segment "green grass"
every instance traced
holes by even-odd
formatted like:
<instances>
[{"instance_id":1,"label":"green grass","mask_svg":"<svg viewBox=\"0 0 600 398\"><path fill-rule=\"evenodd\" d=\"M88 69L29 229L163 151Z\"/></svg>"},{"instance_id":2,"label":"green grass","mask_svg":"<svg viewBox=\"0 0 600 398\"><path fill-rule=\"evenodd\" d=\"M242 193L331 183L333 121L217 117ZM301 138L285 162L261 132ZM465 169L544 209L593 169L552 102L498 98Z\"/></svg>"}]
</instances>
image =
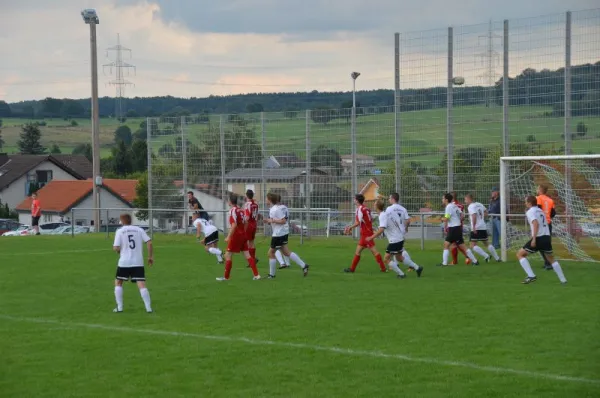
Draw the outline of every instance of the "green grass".
<instances>
[{"instance_id":1,"label":"green grass","mask_svg":"<svg viewBox=\"0 0 600 398\"><path fill-rule=\"evenodd\" d=\"M4 397L185 397L595 397L600 395L599 269L597 264L563 263L570 285L560 286L554 274L540 270L538 283L527 286L519 284L524 274L516 262L468 267L436 268L441 252L432 243L425 252L418 251L416 242L407 245L414 259L427 267L421 280L412 273L403 281L390 274L381 274L370 255L365 255L355 275L340 273L352 258L353 242L347 239L313 240L301 246L294 240L291 245L312 265L309 277L303 279L298 268L279 271L277 279L254 282L240 257L236 257L231 282L215 283L223 268L189 236L155 236L156 265L146 271L155 313L145 314L135 285L125 286L125 313L113 314L112 282L117 257L110 251L111 241L102 236L91 236L0 238L0 395ZM259 237L260 271L266 276L265 241Z\"/></svg>"}]
</instances>

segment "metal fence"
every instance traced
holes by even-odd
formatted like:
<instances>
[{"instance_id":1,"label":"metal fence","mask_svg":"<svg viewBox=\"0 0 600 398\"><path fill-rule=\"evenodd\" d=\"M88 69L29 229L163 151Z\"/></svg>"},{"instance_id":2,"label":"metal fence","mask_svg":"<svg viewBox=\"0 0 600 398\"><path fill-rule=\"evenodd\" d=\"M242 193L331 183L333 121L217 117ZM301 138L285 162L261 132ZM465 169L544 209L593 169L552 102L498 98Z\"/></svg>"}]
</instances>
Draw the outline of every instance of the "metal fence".
<instances>
[{"instance_id":1,"label":"metal fence","mask_svg":"<svg viewBox=\"0 0 600 398\"><path fill-rule=\"evenodd\" d=\"M391 106L330 109L296 110L252 114L212 115L148 119L149 208L183 209L187 207L186 191L192 191L204 207L224 210L229 192L243 195L247 189L252 189L262 209L266 209L265 198L267 192L279 193L289 208L306 208L307 224L314 215L313 208L328 209L342 213L352 211L354 193L363 193L368 202L395 191L400 193L402 202L411 212L441 210L441 197L446 191L473 192L479 201L486 203L492 187L499 185L499 156L600 153L600 9L585 11L395 35L395 94ZM464 77L465 85L456 85L456 77Z\"/></svg>"}]
</instances>

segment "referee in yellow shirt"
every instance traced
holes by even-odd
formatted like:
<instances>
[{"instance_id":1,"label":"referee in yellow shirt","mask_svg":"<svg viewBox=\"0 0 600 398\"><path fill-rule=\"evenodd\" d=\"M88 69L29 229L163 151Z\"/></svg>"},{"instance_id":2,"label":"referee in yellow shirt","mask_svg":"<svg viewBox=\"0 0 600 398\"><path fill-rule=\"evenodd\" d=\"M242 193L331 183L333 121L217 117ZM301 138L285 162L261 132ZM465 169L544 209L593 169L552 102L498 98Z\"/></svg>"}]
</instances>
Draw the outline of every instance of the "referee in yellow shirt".
<instances>
[{"instance_id":1,"label":"referee in yellow shirt","mask_svg":"<svg viewBox=\"0 0 600 398\"><path fill-rule=\"evenodd\" d=\"M539 208L541 208L544 214L550 231L550 235L552 236L552 219L556 216L555 204L553 200L547 195L548 187L544 185L539 185L537 191L537 203ZM545 255L542 252L542 256L544 260L544 268L547 270L552 270L552 266L548 261Z\"/></svg>"}]
</instances>

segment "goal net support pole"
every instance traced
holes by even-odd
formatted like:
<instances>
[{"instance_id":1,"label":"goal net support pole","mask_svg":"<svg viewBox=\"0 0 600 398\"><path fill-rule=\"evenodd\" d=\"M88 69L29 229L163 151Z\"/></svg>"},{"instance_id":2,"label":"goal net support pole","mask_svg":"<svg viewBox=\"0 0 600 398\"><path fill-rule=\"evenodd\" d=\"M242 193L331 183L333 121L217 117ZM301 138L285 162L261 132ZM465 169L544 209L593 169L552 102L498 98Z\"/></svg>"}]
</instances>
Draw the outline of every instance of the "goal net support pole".
<instances>
[{"instance_id":1,"label":"goal net support pole","mask_svg":"<svg viewBox=\"0 0 600 398\"><path fill-rule=\"evenodd\" d=\"M589 165L584 162L592 160L600 161L600 154L593 155L567 155L545 156L509 156L500 158L500 203L501 211L500 215L501 227L500 233L501 257L502 261L507 261L509 246L509 227L507 219L511 198L523 204L526 195L537 196L535 179L526 175L535 167L540 167L543 180L548 180L564 204L566 217L565 228L561 240L565 240L569 253L576 252L577 259L588 261L599 261L580 248L572 235L576 224L575 217L591 219L591 224L595 224L594 217L591 212L587 209L583 199L579 198L576 191L573 187L573 179L571 174L575 171L581 176L592 189L597 191L600 178L600 169ZM553 162L563 162L564 176L555 168L549 165ZM526 163L529 170L524 170L514 166L519 162ZM528 226L527 225L518 232L522 235L529 236ZM597 247L600 243L600 238L593 235L592 239Z\"/></svg>"}]
</instances>

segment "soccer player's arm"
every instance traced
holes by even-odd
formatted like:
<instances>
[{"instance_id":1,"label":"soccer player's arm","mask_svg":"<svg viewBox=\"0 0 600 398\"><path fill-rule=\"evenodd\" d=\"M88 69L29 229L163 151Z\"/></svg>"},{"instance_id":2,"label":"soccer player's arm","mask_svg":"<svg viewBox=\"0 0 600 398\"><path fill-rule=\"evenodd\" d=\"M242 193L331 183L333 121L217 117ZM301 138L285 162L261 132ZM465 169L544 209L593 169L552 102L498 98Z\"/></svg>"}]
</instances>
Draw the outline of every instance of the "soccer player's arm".
<instances>
[{"instance_id":1,"label":"soccer player's arm","mask_svg":"<svg viewBox=\"0 0 600 398\"><path fill-rule=\"evenodd\" d=\"M201 228L200 223L197 223L196 226L196 237L199 242L203 233Z\"/></svg>"},{"instance_id":2,"label":"soccer player's arm","mask_svg":"<svg viewBox=\"0 0 600 398\"><path fill-rule=\"evenodd\" d=\"M148 266L152 266L154 262L153 255L153 246L151 238L149 237L145 231L142 231L142 238L145 243L146 243L148 254Z\"/></svg>"},{"instance_id":3,"label":"soccer player's arm","mask_svg":"<svg viewBox=\"0 0 600 398\"><path fill-rule=\"evenodd\" d=\"M367 238L367 241L371 241L375 239L384 233L385 229L387 226L387 218L385 213L381 213L379 217L379 227L377 231L371 236Z\"/></svg>"},{"instance_id":4,"label":"soccer player's arm","mask_svg":"<svg viewBox=\"0 0 600 398\"><path fill-rule=\"evenodd\" d=\"M556 213L555 204L553 200L551 201L551 205L550 218L553 219L556 215Z\"/></svg>"},{"instance_id":5,"label":"soccer player's arm","mask_svg":"<svg viewBox=\"0 0 600 398\"><path fill-rule=\"evenodd\" d=\"M115 236L113 244L113 249L116 253L120 253L121 245L121 231L119 230L116 231Z\"/></svg>"},{"instance_id":6,"label":"soccer player's arm","mask_svg":"<svg viewBox=\"0 0 600 398\"><path fill-rule=\"evenodd\" d=\"M238 227L237 222L237 214L234 213L234 222L230 224L230 227L228 235L225 240L227 242L229 242L230 239L233 235Z\"/></svg>"},{"instance_id":7,"label":"soccer player's arm","mask_svg":"<svg viewBox=\"0 0 600 398\"><path fill-rule=\"evenodd\" d=\"M411 219L409 214L407 213L409 212L405 212L404 215L405 219L404 223L405 231L408 231L408 229L411 224Z\"/></svg>"},{"instance_id":8,"label":"soccer player's arm","mask_svg":"<svg viewBox=\"0 0 600 398\"><path fill-rule=\"evenodd\" d=\"M286 212L283 212L283 214L281 214L282 218L272 219L271 222L275 224L279 224L282 225L287 223L288 218Z\"/></svg>"},{"instance_id":9,"label":"soccer player's arm","mask_svg":"<svg viewBox=\"0 0 600 398\"><path fill-rule=\"evenodd\" d=\"M445 213L443 217L444 228L446 231L448 227L448 223L451 216L449 212L449 210L448 205L445 210Z\"/></svg>"},{"instance_id":10,"label":"soccer player's arm","mask_svg":"<svg viewBox=\"0 0 600 398\"><path fill-rule=\"evenodd\" d=\"M359 226L362 220L363 216L362 210L357 213L357 216L355 217L355 221L352 225L345 227L346 233L348 233L353 229Z\"/></svg>"},{"instance_id":11,"label":"soccer player's arm","mask_svg":"<svg viewBox=\"0 0 600 398\"><path fill-rule=\"evenodd\" d=\"M477 215L478 214L474 213L470 215L471 223L472 226L477 226ZM475 235L477 234L477 229L473 227L471 232Z\"/></svg>"},{"instance_id":12,"label":"soccer player's arm","mask_svg":"<svg viewBox=\"0 0 600 398\"><path fill-rule=\"evenodd\" d=\"M532 230L531 247L536 247L536 239L539 228L539 224L537 220L538 219L533 219L532 222Z\"/></svg>"}]
</instances>

